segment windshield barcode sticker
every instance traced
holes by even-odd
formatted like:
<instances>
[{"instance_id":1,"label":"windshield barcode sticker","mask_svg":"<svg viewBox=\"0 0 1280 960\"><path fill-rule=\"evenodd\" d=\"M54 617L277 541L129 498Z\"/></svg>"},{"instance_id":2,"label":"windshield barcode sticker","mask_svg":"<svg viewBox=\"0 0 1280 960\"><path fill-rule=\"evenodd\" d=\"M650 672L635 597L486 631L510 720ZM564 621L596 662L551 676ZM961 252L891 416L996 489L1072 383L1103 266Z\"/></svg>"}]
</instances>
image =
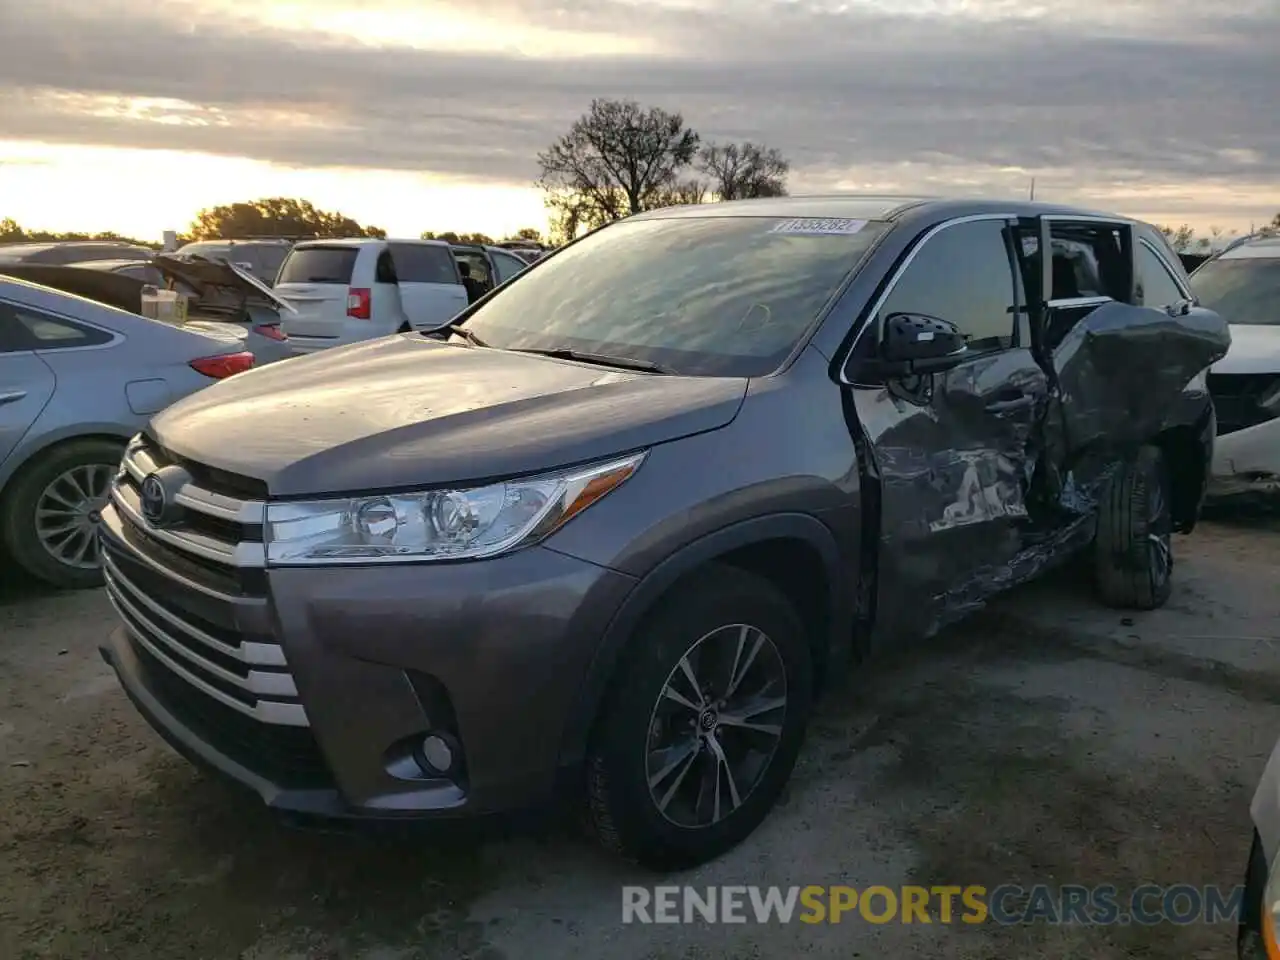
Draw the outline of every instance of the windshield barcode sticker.
<instances>
[{"instance_id":1,"label":"windshield barcode sticker","mask_svg":"<svg viewBox=\"0 0 1280 960\"><path fill-rule=\"evenodd\" d=\"M869 221L843 218L804 218L785 221L776 225L770 232L777 233L820 235L851 235L860 232Z\"/></svg>"}]
</instances>

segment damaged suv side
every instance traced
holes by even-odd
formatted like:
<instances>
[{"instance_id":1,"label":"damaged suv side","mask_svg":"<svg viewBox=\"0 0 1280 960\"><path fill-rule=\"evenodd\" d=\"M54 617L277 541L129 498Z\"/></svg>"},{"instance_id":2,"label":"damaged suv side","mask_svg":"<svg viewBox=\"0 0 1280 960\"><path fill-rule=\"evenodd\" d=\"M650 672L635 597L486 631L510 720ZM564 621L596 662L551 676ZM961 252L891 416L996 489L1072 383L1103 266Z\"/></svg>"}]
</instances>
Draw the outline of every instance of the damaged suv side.
<instances>
[{"instance_id":1,"label":"damaged suv side","mask_svg":"<svg viewBox=\"0 0 1280 960\"><path fill-rule=\"evenodd\" d=\"M957 619L992 595L1075 555L1090 556L1106 603L1150 609L1169 597L1173 532L1195 525L1212 451L1215 420L1203 373L1230 345L1225 322L1188 300L1144 306L1145 289L1186 291L1185 274L1156 230L1123 218L1034 204L845 197L760 200L653 211L606 227L544 258L457 318L442 341L412 333L350 346L240 376L166 410L129 447L101 527L109 593L123 622L102 650L141 713L183 754L250 787L280 812L357 820L458 817L538 805L570 786L606 846L656 868L689 865L717 856L750 834L772 808L792 771L815 696L843 665Z\"/></svg>"}]
</instances>

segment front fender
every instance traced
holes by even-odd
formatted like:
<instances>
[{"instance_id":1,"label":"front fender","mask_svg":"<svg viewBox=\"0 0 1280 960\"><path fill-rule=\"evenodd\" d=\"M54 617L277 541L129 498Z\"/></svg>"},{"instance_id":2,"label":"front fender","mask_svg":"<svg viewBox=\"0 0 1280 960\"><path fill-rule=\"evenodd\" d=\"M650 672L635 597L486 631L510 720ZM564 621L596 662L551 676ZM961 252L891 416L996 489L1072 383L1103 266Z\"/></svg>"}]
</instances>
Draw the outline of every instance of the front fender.
<instances>
[{"instance_id":1,"label":"front fender","mask_svg":"<svg viewBox=\"0 0 1280 960\"><path fill-rule=\"evenodd\" d=\"M683 576L734 550L769 540L784 539L800 540L817 551L827 572L829 635L826 639L830 656L838 656L843 645L849 645L854 606L854 590L841 588L840 552L835 536L826 524L810 514L782 513L741 521L695 540L664 559L642 576L613 616L598 645L564 732L560 757L561 768L578 765L584 757L593 724L609 688L619 658L643 616L662 595Z\"/></svg>"}]
</instances>

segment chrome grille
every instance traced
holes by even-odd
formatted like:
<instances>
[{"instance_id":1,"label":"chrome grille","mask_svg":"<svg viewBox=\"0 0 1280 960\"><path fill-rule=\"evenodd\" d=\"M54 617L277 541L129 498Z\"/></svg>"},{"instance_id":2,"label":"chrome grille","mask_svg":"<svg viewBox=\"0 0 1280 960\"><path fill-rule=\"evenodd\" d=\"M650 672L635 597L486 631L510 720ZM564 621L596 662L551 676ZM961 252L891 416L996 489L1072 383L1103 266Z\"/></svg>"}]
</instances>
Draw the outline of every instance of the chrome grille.
<instances>
[{"instance_id":1,"label":"chrome grille","mask_svg":"<svg viewBox=\"0 0 1280 960\"><path fill-rule=\"evenodd\" d=\"M172 461L137 437L128 447L113 486L103 532L103 566L108 595L134 642L152 661L185 682L194 697L206 697L225 708L265 724L289 727L310 726L282 646L273 634L264 576L265 554L262 533L266 502L242 499L189 481L172 493L172 502L181 508L178 519L159 528L145 518L141 505L143 480Z\"/></svg>"}]
</instances>

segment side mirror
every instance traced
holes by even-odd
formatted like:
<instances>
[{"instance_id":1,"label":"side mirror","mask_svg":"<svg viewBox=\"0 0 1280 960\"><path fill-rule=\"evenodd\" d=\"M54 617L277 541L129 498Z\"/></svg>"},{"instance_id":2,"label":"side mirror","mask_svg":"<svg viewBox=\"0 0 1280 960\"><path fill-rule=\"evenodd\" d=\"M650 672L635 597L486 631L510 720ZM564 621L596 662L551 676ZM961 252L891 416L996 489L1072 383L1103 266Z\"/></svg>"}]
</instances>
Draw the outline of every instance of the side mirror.
<instances>
[{"instance_id":1,"label":"side mirror","mask_svg":"<svg viewBox=\"0 0 1280 960\"><path fill-rule=\"evenodd\" d=\"M881 372L887 376L906 376L945 371L954 367L967 358L968 350L965 338L957 326L949 321L925 315L898 313L886 317L880 350Z\"/></svg>"}]
</instances>

